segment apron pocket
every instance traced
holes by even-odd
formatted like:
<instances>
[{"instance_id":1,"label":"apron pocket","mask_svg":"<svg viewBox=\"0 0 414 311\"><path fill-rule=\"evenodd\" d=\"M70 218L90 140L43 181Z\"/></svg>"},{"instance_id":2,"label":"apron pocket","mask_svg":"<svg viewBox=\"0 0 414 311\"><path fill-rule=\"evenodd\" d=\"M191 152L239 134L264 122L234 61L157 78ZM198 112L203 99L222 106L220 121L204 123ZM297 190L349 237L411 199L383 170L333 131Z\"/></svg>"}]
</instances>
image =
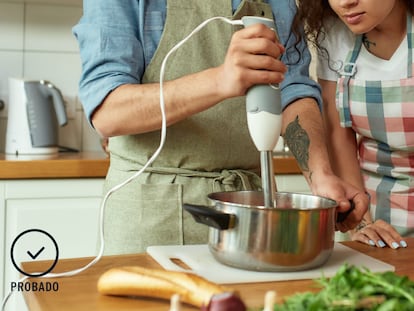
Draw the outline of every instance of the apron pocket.
<instances>
[{"instance_id":1,"label":"apron pocket","mask_svg":"<svg viewBox=\"0 0 414 311\"><path fill-rule=\"evenodd\" d=\"M176 184L164 184L160 185L140 184L134 182L115 193L109 198L107 207L105 213L105 254L127 254L132 253L145 252L147 247L151 245L183 244L182 215L182 185Z\"/></svg>"},{"instance_id":2,"label":"apron pocket","mask_svg":"<svg viewBox=\"0 0 414 311\"><path fill-rule=\"evenodd\" d=\"M147 231L143 238L143 244L148 245L183 244L182 201L182 185L178 184L166 184L160 185L142 184L142 203L141 218Z\"/></svg>"}]
</instances>

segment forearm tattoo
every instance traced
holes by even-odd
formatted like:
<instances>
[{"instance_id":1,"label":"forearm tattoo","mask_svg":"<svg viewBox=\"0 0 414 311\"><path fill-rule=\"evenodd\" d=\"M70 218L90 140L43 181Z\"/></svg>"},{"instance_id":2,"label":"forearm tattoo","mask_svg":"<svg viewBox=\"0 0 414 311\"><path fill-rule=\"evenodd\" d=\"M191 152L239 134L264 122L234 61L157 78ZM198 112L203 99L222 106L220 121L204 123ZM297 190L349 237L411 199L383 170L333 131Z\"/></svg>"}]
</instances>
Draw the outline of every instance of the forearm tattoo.
<instances>
[{"instance_id":1,"label":"forearm tattoo","mask_svg":"<svg viewBox=\"0 0 414 311\"><path fill-rule=\"evenodd\" d=\"M283 137L287 145L292 153L295 157L302 171L309 173L309 177L311 180L311 173L308 166L309 158L309 149L310 141L309 137L307 133L301 126L299 122L299 116L297 116L294 121L291 122L287 127L285 133Z\"/></svg>"}]
</instances>

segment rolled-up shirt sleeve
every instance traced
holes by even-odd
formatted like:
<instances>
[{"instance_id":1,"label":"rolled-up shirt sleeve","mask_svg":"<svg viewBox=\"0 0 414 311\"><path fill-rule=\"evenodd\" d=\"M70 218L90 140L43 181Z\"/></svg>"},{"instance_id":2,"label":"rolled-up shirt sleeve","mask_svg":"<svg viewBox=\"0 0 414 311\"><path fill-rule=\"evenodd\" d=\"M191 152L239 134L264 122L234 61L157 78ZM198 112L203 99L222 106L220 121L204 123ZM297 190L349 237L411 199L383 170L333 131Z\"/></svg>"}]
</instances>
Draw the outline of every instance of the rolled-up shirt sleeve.
<instances>
[{"instance_id":1,"label":"rolled-up shirt sleeve","mask_svg":"<svg viewBox=\"0 0 414 311\"><path fill-rule=\"evenodd\" d=\"M296 45L296 36L292 33L291 29L293 17L296 13L295 1L288 1L268 0L272 6L278 34L280 41L285 47L286 50L281 59L288 67L288 71L285 75L285 79L281 84L282 107L285 108L290 104L295 101L302 98L314 98L318 104L321 110L322 104L321 92L319 84L310 77L309 70L309 66L312 59L305 40L302 39L298 45Z\"/></svg>"},{"instance_id":2,"label":"rolled-up shirt sleeve","mask_svg":"<svg viewBox=\"0 0 414 311\"><path fill-rule=\"evenodd\" d=\"M73 33L78 41L82 66L82 73L79 84L79 96L88 119L90 122L92 114L110 92L122 84L139 83L144 72L145 64L142 45L139 39L138 26L138 16L134 15L128 12L133 12L133 8L127 7L120 9L118 5L116 9L110 4L115 2L105 0L99 5L86 5L84 8L84 13L80 21L73 29Z\"/></svg>"},{"instance_id":3,"label":"rolled-up shirt sleeve","mask_svg":"<svg viewBox=\"0 0 414 311\"><path fill-rule=\"evenodd\" d=\"M310 77L309 72L309 65L311 58L310 52L306 49L302 54L300 58L299 62L293 64L289 64L290 59L284 62L288 65L288 71L285 75L285 78L281 85L282 93L282 103L284 109L291 103L299 99L304 98L314 98L318 104L320 110L322 109L322 105L321 90L319 84ZM282 61L284 60L282 57Z\"/></svg>"},{"instance_id":4,"label":"rolled-up shirt sleeve","mask_svg":"<svg viewBox=\"0 0 414 311\"><path fill-rule=\"evenodd\" d=\"M79 96L87 117L90 123L93 113L109 93L122 84L133 84L140 83L145 70L153 55L162 34L165 16L165 0L138 1L100 0L84 1L83 15L78 24L73 28L73 32L78 41L82 66L82 73L79 85ZM268 2L272 5L279 36L282 42L287 49L282 58L283 62L287 64L289 69L281 86L282 94L282 104L284 108L291 103L301 98L314 97L321 108L321 98L319 85L309 77L309 64L311 60L311 56L303 40L297 50L295 46L296 38L291 32L291 25L295 10L294 1L280 1L272 0ZM240 1L234 1L233 6L236 7Z\"/></svg>"}]
</instances>

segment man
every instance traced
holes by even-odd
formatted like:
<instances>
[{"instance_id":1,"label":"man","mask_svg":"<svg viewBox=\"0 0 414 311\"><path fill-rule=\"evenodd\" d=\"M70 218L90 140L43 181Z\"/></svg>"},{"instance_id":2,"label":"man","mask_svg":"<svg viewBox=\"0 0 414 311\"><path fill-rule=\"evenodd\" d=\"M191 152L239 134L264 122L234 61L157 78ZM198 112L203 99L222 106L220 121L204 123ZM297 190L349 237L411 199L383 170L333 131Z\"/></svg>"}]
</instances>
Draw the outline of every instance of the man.
<instances>
[{"instance_id":1,"label":"man","mask_svg":"<svg viewBox=\"0 0 414 311\"><path fill-rule=\"evenodd\" d=\"M108 201L105 220L106 252L111 254L143 251L148 245L201 243L207 240L206 226L196 224L189 214L182 211L182 203L207 204L207 194L211 192L248 189L260 190L259 166L259 154L249 135L246 121L245 94L250 87L257 84L281 83L284 110L282 130L286 141L297 158L314 194L331 197L341 203L340 211L350 208L349 199L353 199L357 208L338 228L345 231L357 224L366 208L365 196L352 187L344 184L332 174L325 147L319 105L321 101L319 86L308 77L309 54L302 40L295 49L296 36L290 32L291 22L295 12L294 0L257 1L217 0L213 1L155 0L141 1L90 0L84 2L84 15L74 31L79 42L83 66L83 72L80 84L80 95L86 114L94 128L104 137L110 137L111 165L107 176L106 191L122 183L144 166L159 144L161 123L159 78L162 61L171 48L203 21L215 16L225 16L236 20L246 15L264 16L275 19L278 34L263 25L236 28L221 21L211 22L174 53L167 64L163 89L165 101L167 136L163 149L151 166L131 182L112 194Z\"/></svg>"}]
</instances>

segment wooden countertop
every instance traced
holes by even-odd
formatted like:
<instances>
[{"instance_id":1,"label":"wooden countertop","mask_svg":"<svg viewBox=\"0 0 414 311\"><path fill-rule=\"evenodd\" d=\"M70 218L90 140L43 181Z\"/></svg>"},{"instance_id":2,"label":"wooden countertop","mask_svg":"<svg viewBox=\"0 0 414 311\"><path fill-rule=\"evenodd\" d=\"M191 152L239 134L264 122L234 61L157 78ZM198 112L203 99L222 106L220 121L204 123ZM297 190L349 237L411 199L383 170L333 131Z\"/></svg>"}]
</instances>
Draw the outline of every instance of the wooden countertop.
<instances>
[{"instance_id":1,"label":"wooden countertop","mask_svg":"<svg viewBox=\"0 0 414 311\"><path fill-rule=\"evenodd\" d=\"M296 160L291 154L287 153L287 154L278 153L273 156L273 169L276 175L277 174L302 174L302 172L299 167Z\"/></svg>"},{"instance_id":2,"label":"wooden countertop","mask_svg":"<svg viewBox=\"0 0 414 311\"><path fill-rule=\"evenodd\" d=\"M48 156L19 156L0 154L0 179L20 179L43 178L90 178L105 177L109 166L109 157L103 152L64 152L56 155Z\"/></svg>"},{"instance_id":3,"label":"wooden countertop","mask_svg":"<svg viewBox=\"0 0 414 311\"><path fill-rule=\"evenodd\" d=\"M51 156L19 156L0 154L0 179L33 179L37 178L41 179L46 178L94 178L105 177L109 166L109 159L104 152L66 152ZM273 165L275 174L302 174L295 159L290 155L276 154L273 159Z\"/></svg>"},{"instance_id":4,"label":"wooden countertop","mask_svg":"<svg viewBox=\"0 0 414 311\"><path fill-rule=\"evenodd\" d=\"M71 310L82 311L110 311L117 310L121 311L140 310L165 311L169 309L169 302L157 299L143 298L128 298L105 296L99 294L96 287L97 281L101 274L107 270L116 266L135 265L147 267L161 268L148 254L139 254L135 255L109 256L104 257L92 267L77 276L57 279L46 279L50 282L58 281L59 287L58 292L23 291L30 311L67 311ZM308 291L315 291L313 280L296 280L290 281L236 284L230 286L237 290L248 307L253 308L263 306L265 293L269 290L276 290L278 302L284 297L289 296L294 293ZM356 242L343 242L343 244L370 256L395 266L395 272L400 275L406 275L414 281L414 267L412 263L414 259L414 238L406 238L409 248L395 250L388 248L381 249ZM60 272L76 269L90 262L91 258L72 259L60 260L53 272ZM50 262L32 262L22 264L24 271L29 272L45 271L44 267L50 267ZM189 311L198 309L185 305L182 310ZM35 282L40 281L36 278Z\"/></svg>"}]
</instances>

